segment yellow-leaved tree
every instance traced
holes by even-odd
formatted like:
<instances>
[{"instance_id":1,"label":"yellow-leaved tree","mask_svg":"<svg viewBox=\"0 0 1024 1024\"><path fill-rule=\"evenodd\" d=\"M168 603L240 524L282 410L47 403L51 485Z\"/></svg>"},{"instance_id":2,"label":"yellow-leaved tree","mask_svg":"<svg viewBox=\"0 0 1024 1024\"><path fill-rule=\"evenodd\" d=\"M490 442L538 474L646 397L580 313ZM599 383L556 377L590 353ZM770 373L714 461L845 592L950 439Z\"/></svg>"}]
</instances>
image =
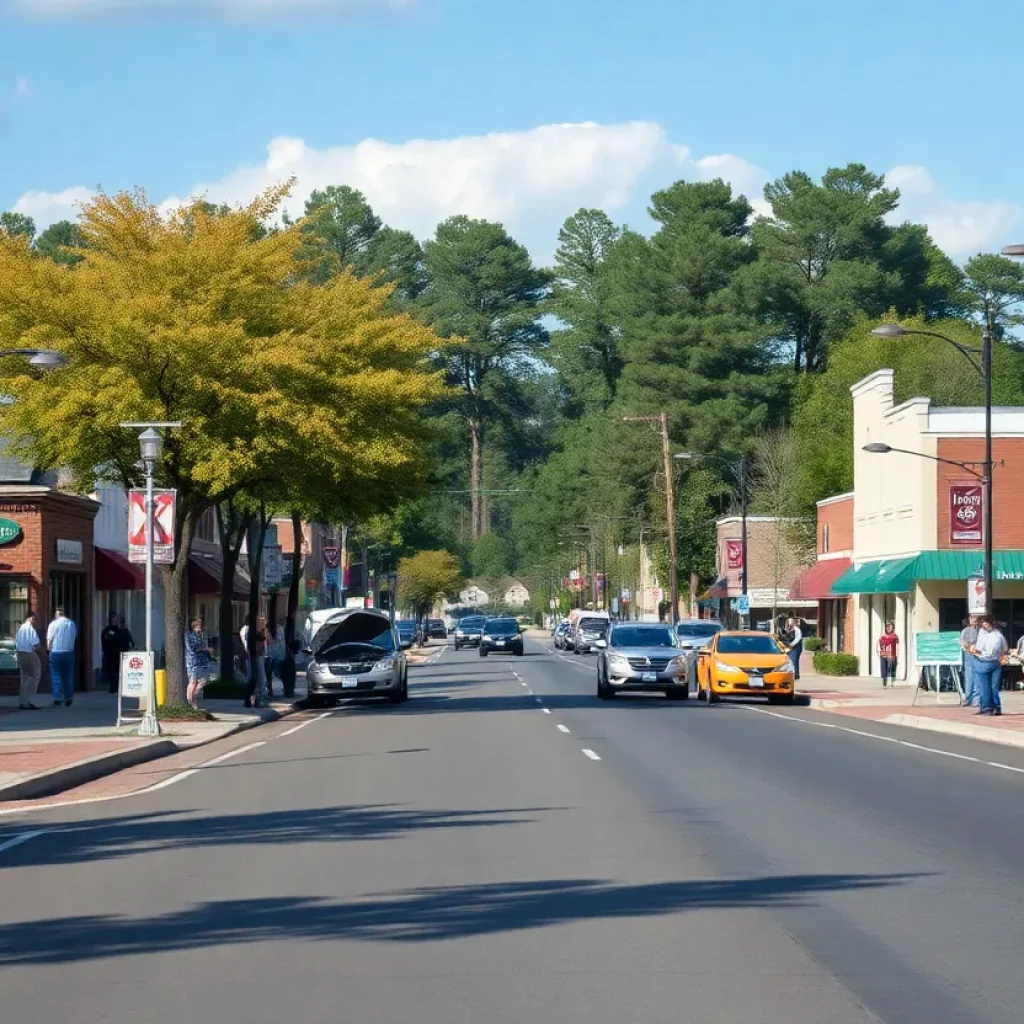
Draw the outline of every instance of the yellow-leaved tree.
<instances>
[{"instance_id":1,"label":"yellow-leaved tree","mask_svg":"<svg viewBox=\"0 0 1024 1024\"><path fill-rule=\"evenodd\" d=\"M445 550L428 550L400 559L397 570L398 580L398 592L403 602L408 602L418 617L428 613L438 598L456 596L464 581L458 561L453 554Z\"/></svg>"},{"instance_id":2,"label":"yellow-leaved tree","mask_svg":"<svg viewBox=\"0 0 1024 1024\"><path fill-rule=\"evenodd\" d=\"M349 508L369 514L423 481L423 409L444 395L444 384L427 362L439 341L428 328L387 308L388 291L343 273L323 287L305 283L295 268L303 240L298 225L266 230L287 192L287 186L270 190L244 208L225 212L199 200L165 216L140 192L99 196L82 209L80 259L72 266L56 264L35 254L22 239L0 236L0 346L58 349L68 365L42 376L16 361L0 365L10 403L0 407L0 433L38 466L67 468L83 491L105 478L129 487L141 485L136 434L118 426L126 420L182 421L181 429L168 432L156 482L178 490L176 562L164 570L169 701L184 697L183 643L188 561L195 524L204 510L233 496L277 502L288 509Z\"/></svg>"}]
</instances>

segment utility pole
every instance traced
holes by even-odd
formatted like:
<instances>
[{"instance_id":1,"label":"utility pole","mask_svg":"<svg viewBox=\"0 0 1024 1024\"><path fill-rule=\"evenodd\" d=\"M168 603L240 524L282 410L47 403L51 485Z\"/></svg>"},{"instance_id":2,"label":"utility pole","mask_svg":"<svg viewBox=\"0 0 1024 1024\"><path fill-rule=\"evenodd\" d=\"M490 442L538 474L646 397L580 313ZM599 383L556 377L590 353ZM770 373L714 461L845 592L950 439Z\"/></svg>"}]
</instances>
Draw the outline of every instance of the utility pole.
<instances>
[{"instance_id":1,"label":"utility pole","mask_svg":"<svg viewBox=\"0 0 1024 1024\"><path fill-rule=\"evenodd\" d=\"M659 415L623 417L623 422L647 422L657 424L660 430L665 478L666 504L670 559L669 571L670 575L671 617L670 621L674 626L678 621L678 580L675 511L674 486L672 467L672 454L670 448L667 423L667 415L663 410Z\"/></svg>"}]
</instances>

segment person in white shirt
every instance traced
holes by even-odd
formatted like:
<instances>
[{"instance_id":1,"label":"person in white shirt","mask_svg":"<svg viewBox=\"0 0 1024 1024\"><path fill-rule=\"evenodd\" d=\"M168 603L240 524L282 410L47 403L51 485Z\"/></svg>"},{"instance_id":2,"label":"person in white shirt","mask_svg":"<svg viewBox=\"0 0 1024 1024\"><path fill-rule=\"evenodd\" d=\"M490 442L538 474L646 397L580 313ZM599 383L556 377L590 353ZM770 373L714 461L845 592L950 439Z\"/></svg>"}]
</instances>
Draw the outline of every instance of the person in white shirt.
<instances>
[{"instance_id":1,"label":"person in white shirt","mask_svg":"<svg viewBox=\"0 0 1024 1024\"><path fill-rule=\"evenodd\" d=\"M987 615L980 618L979 632L971 652L975 657L975 672L980 691L980 715L1001 715L1000 687L1002 672L1002 662L1007 650L1007 644L1003 635L996 627L992 617Z\"/></svg>"},{"instance_id":2,"label":"person in white shirt","mask_svg":"<svg viewBox=\"0 0 1024 1024\"><path fill-rule=\"evenodd\" d=\"M49 664L54 706L59 705L63 702L65 706L72 706L74 693L74 650L77 637L77 630L74 622L66 617L62 608L58 607L47 631L47 645L49 653Z\"/></svg>"},{"instance_id":3,"label":"person in white shirt","mask_svg":"<svg viewBox=\"0 0 1024 1024\"><path fill-rule=\"evenodd\" d=\"M41 665L39 655L41 643L37 628L37 620L35 614L30 612L17 632L15 639L16 655L20 676L19 699L19 708L25 710L39 710L32 700L37 692L41 676Z\"/></svg>"}]
</instances>

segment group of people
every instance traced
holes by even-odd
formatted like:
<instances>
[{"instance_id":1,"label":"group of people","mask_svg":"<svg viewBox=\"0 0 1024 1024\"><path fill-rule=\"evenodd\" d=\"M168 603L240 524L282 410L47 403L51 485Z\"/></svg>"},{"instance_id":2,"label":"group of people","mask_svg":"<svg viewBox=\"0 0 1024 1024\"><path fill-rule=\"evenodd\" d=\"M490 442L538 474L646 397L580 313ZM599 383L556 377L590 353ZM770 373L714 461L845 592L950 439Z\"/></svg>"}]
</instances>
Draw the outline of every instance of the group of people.
<instances>
[{"instance_id":1,"label":"group of people","mask_svg":"<svg viewBox=\"0 0 1024 1024\"><path fill-rule=\"evenodd\" d=\"M71 706L74 698L75 668L74 650L77 637L77 628L74 622L65 616L63 608L58 607L46 631L46 646L54 706ZM19 708L23 710L39 710L32 698L36 696L41 678L43 641L40 636L38 618L35 613L29 611L14 638L20 679L19 692Z\"/></svg>"},{"instance_id":2,"label":"group of people","mask_svg":"<svg viewBox=\"0 0 1024 1024\"><path fill-rule=\"evenodd\" d=\"M800 680L800 662L803 651L806 623L801 618L788 618L778 633L778 637L787 647L795 681Z\"/></svg>"},{"instance_id":3,"label":"group of people","mask_svg":"<svg viewBox=\"0 0 1024 1024\"><path fill-rule=\"evenodd\" d=\"M1002 715L1000 692L1002 669L1007 657L1008 643L992 616L986 614L965 619L960 636L960 645L963 652L963 669L965 688L965 701L968 706L978 707L978 715ZM1024 636L1018 645L1018 654L1024 654Z\"/></svg>"},{"instance_id":4,"label":"group of people","mask_svg":"<svg viewBox=\"0 0 1024 1024\"><path fill-rule=\"evenodd\" d=\"M251 618L247 615L238 635L241 649L241 665L247 680L245 707L252 707L258 687L267 684L269 695L273 696L273 682L275 673L282 683L283 695L287 698L293 696L294 682L289 693L288 674L282 670L287 657L285 641L286 623L283 619L277 624L269 623L264 616L257 617L255 628L251 624ZM195 708L208 679L211 665L216 655L206 640L201 619L197 618L191 621L189 630L185 637L185 658L188 677L187 700ZM249 649L250 633L254 630L253 639L257 655L251 662Z\"/></svg>"}]
</instances>

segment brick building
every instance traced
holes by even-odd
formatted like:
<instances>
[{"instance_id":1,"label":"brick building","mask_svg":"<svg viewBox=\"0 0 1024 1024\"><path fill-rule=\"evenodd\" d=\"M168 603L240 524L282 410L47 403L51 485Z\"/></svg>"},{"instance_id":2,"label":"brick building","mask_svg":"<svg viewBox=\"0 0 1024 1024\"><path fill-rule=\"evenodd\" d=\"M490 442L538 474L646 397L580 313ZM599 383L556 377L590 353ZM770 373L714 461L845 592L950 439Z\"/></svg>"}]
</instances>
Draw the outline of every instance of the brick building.
<instances>
[{"instance_id":1,"label":"brick building","mask_svg":"<svg viewBox=\"0 0 1024 1024\"><path fill-rule=\"evenodd\" d=\"M748 555L748 592L750 607L749 621L754 628L769 629L774 616L798 616L807 620L813 631L817 619L818 601L791 595L791 583L801 572L807 561L795 544L794 522L775 517L747 516ZM738 515L717 520L717 581L704 597L710 599L712 613L731 626L738 624L739 615L734 606L735 601L742 593L742 519Z\"/></svg>"},{"instance_id":2,"label":"brick building","mask_svg":"<svg viewBox=\"0 0 1024 1024\"><path fill-rule=\"evenodd\" d=\"M13 638L29 609L36 612L44 629L59 605L78 627L76 651L76 689L88 689L92 681L92 618L94 579L93 521L100 505L89 498L68 494L41 484L0 483L0 693L17 693L18 677ZM48 688L49 681L45 658L42 687Z\"/></svg>"}]
</instances>

